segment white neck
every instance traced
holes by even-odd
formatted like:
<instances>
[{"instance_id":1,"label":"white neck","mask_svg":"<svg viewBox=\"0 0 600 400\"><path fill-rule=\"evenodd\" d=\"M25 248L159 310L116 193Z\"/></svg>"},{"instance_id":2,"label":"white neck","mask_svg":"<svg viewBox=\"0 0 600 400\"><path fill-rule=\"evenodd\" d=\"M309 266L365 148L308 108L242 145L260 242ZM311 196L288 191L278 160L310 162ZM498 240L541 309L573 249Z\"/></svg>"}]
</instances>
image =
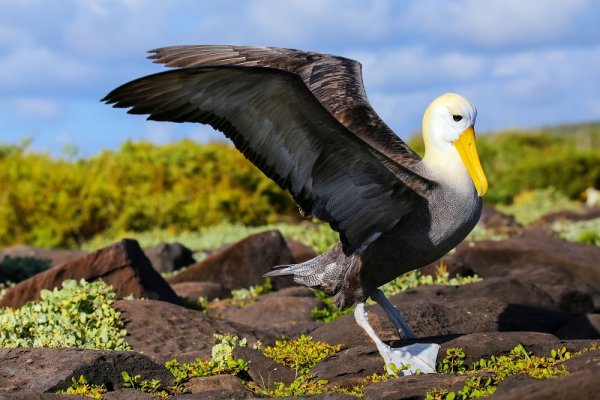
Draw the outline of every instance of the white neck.
<instances>
[{"instance_id":1,"label":"white neck","mask_svg":"<svg viewBox=\"0 0 600 400\"><path fill-rule=\"evenodd\" d=\"M422 163L431 179L446 186L450 186L459 192L470 193L474 191L474 185L466 167L457 150L451 143L435 141L431 139L436 137L431 134L429 124L423 123L423 133L425 148L425 154L423 158Z\"/></svg>"}]
</instances>

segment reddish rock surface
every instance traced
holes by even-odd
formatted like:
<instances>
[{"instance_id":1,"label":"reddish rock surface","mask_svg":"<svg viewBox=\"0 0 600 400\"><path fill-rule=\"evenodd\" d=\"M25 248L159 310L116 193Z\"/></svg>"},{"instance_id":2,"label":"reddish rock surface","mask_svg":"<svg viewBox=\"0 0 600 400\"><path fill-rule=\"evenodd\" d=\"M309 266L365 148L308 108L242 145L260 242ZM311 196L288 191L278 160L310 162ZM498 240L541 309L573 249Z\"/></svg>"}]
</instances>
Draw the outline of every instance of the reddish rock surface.
<instances>
[{"instance_id":1,"label":"reddish rock surface","mask_svg":"<svg viewBox=\"0 0 600 400\"><path fill-rule=\"evenodd\" d=\"M124 387L120 371L126 371L132 375L141 374L147 379L158 379L164 385L168 385L172 380L172 374L162 365L157 364L146 356L135 352L103 351L80 349L19 348L11 349L0 348L0 392L54 392L69 387L72 383L71 378L83 375L87 378L89 383L114 388Z\"/></svg>"},{"instance_id":2,"label":"reddish rock surface","mask_svg":"<svg viewBox=\"0 0 600 400\"><path fill-rule=\"evenodd\" d=\"M162 363L176 358L181 362L191 362L197 358L210 359L212 346L216 343L215 333L236 335L241 338L247 338L250 345L254 344L259 339L266 344L272 343L276 337L271 333L232 322L217 319L198 311L192 310L170 303L152 300L122 300L114 302L115 308L121 311L127 335L125 339L135 351L140 351Z\"/></svg>"},{"instance_id":3,"label":"reddish rock surface","mask_svg":"<svg viewBox=\"0 0 600 400\"><path fill-rule=\"evenodd\" d=\"M301 242L289 238L285 238L287 245L291 252L294 263L301 263L305 261L309 260L317 256L318 254L312 247L308 246Z\"/></svg>"},{"instance_id":4,"label":"reddish rock surface","mask_svg":"<svg viewBox=\"0 0 600 400\"><path fill-rule=\"evenodd\" d=\"M188 299L190 301L198 301L199 297L204 297L208 300L229 298L232 292L219 283L215 282L182 282L170 285L178 296Z\"/></svg>"},{"instance_id":5,"label":"reddish rock surface","mask_svg":"<svg viewBox=\"0 0 600 400\"><path fill-rule=\"evenodd\" d=\"M244 385L242 380L236 376L228 375L217 375L205 377L193 378L185 385L190 393L202 395L206 399L211 399L218 398L222 396L230 396L224 398L237 399L245 399L255 397L255 394L248 390Z\"/></svg>"},{"instance_id":6,"label":"reddish rock surface","mask_svg":"<svg viewBox=\"0 0 600 400\"><path fill-rule=\"evenodd\" d=\"M174 271L186 266L194 264L196 262L193 256L193 251L179 243L168 243L163 242L151 247L145 248L144 252L150 261L155 270L161 273Z\"/></svg>"},{"instance_id":7,"label":"reddish rock surface","mask_svg":"<svg viewBox=\"0 0 600 400\"><path fill-rule=\"evenodd\" d=\"M186 270L168 279L171 284L190 281L207 281L218 282L230 289L246 288L250 286L264 283L263 274L271 270L274 266L279 265L294 263L291 252L287 245L285 240L279 231L269 231L250 236L222 250L212 254L202 261L193 265ZM285 287L291 285L291 279L278 279L273 283L278 287Z\"/></svg>"},{"instance_id":8,"label":"reddish rock surface","mask_svg":"<svg viewBox=\"0 0 600 400\"><path fill-rule=\"evenodd\" d=\"M28 301L39 299L40 289L51 289L60 286L63 281L69 279L93 281L99 279L111 285L119 297L131 295L137 298L144 298L159 299L180 304L180 300L172 289L152 267L136 241L127 239L120 242L38 274L18 284L7 292L5 296L0 300L0 307L7 307L18 308Z\"/></svg>"},{"instance_id":9,"label":"reddish rock surface","mask_svg":"<svg viewBox=\"0 0 600 400\"><path fill-rule=\"evenodd\" d=\"M64 264L65 263L80 258L87 253L83 251L60 249L52 249L40 248L22 245L5 248L0 250L0 260L7 256L14 257L28 257L45 260L49 261L52 267Z\"/></svg>"},{"instance_id":10,"label":"reddish rock surface","mask_svg":"<svg viewBox=\"0 0 600 400\"><path fill-rule=\"evenodd\" d=\"M316 307L323 307L322 301L316 298L309 289L297 287L285 289L268 295L260 296L254 304L242 307L230 307L219 313L225 319L255 328L266 330L276 335L282 335L293 337L303 333L307 333L317 328L319 324L312 319L311 310Z\"/></svg>"}]
</instances>

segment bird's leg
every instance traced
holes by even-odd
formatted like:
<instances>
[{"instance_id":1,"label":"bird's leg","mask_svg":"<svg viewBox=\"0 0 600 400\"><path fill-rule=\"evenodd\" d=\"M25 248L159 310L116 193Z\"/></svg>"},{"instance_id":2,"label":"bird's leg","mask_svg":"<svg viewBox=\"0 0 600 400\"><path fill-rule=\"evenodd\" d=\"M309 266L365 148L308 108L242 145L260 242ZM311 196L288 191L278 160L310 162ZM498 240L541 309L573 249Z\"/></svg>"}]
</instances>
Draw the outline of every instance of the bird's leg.
<instances>
[{"instance_id":1,"label":"bird's leg","mask_svg":"<svg viewBox=\"0 0 600 400\"><path fill-rule=\"evenodd\" d=\"M440 346L436 344L430 344L416 343L399 348L392 348L381 341L368 321L368 318L364 302L357 303L354 315L357 323L368 335L375 344L380 354L384 360L388 373L394 374L399 373L403 375L410 375L419 371L422 373L435 373L435 363ZM400 315L400 319L404 325L402 329L405 334L409 332L414 335ZM398 311L394 311L399 315Z\"/></svg>"},{"instance_id":2,"label":"bird's leg","mask_svg":"<svg viewBox=\"0 0 600 400\"><path fill-rule=\"evenodd\" d=\"M396 307L394 306L380 289L376 289L371 292L370 297L375 301L383 308L391 322L393 323L402 339L413 339L417 337L412 330L408 325Z\"/></svg>"}]
</instances>

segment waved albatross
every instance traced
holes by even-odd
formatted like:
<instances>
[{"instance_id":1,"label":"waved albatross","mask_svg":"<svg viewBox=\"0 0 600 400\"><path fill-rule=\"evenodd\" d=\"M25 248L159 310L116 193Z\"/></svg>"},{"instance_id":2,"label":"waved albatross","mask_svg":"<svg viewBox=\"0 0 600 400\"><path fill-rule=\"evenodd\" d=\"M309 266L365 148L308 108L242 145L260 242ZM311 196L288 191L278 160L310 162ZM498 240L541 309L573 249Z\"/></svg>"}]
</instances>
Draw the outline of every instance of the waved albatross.
<instances>
[{"instance_id":1,"label":"waved albatross","mask_svg":"<svg viewBox=\"0 0 600 400\"><path fill-rule=\"evenodd\" d=\"M301 264L280 266L265 276L292 275L296 282L331 294L338 308L345 309L356 303L355 318L376 344L390 372L396 366L411 364L404 373L433 372L439 345L418 343L398 348L390 348L379 339L368 322L363 303L370 297L383 308L402 338L415 338L414 334L399 312L378 288L401 274L437 260L462 241L479 220L482 206L481 198L487 189L487 180L480 163L474 137L475 107L459 94L447 93L434 100L425 111L422 126L426 153L422 159L383 122L369 104L362 81L360 62L338 56L272 47L260 47L199 45L166 47L150 51L150 60L176 69L143 77L123 85L109 93L103 100L114 107L129 108L130 114L147 114L150 120L209 124L232 140L236 147L267 176L292 195L304 216L313 216L327 222L340 235L340 241L324 254Z\"/></svg>"}]
</instances>

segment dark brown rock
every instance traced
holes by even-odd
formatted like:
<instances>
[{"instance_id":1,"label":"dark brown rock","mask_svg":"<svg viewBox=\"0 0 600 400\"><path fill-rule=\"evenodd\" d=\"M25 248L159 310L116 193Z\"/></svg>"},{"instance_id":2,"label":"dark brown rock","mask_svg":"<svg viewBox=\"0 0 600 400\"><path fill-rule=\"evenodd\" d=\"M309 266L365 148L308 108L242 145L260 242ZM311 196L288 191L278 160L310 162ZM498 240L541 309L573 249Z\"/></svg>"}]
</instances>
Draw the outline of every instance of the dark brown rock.
<instances>
[{"instance_id":1,"label":"dark brown rock","mask_svg":"<svg viewBox=\"0 0 600 400\"><path fill-rule=\"evenodd\" d=\"M86 254L86 252L77 250L57 249L52 249L40 248L22 245L21 245L0 249L0 260L4 259L6 256L15 257L29 257L49 261L52 267L54 267L80 258Z\"/></svg>"},{"instance_id":2,"label":"dark brown rock","mask_svg":"<svg viewBox=\"0 0 600 400\"><path fill-rule=\"evenodd\" d=\"M322 301L313 296L309 297L286 296L281 294L274 296L267 295L259 297L255 303L240 308L234 307L222 311L222 317L230 321L261 329L266 330L276 335L295 336L303 333L307 333L317 328L320 325L312 319L311 310L316 307L323 307Z\"/></svg>"},{"instance_id":3,"label":"dark brown rock","mask_svg":"<svg viewBox=\"0 0 600 400\"><path fill-rule=\"evenodd\" d=\"M395 296L395 302L407 302L419 300L444 301L448 302L463 299L487 297L496 299L508 304L517 304L541 307L551 309L558 309L559 305L548 293L528 280L514 278L515 277L492 277L471 284L455 286L445 285L423 286L408 290Z\"/></svg>"},{"instance_id":4,"label":"dark brown rock","mask_svg":"<svg viewBox=\"0 0 600 400\"><path fill-rule=\"evenodd\" d=\"M102 400L153 400L156 398L150 394L136 389L127 388L123 388L115 391L107 392L102 395Z\"/></svg>"},{"instance_id":5,"label":"dark brown rock","mask_svg":"<svg viewBox=\"0 0 600 400\"><path fill-rule=\"evenodd\" d=\"M513 216L504 213L489 205L484 204L481 216L478 222L481 224L487 229L491 230L500 234L511 236L521 233L523 229Z\"/></svg>"},{"instance_id":6,"label":"dark brown rock","mask_svg":"<svg viewBox=\"0 0 600 400\"><path fill-rule=\"evenodd\" d=\"M272 389L276 382L281 382L288 385L295 380L296 376L295 371L268 358L258 351L248 347L236 347L233 352L234 359L243 359L248 362L249 366L248 373L254 382L266 389Z\"/></svg>"},{"instance_id":7,"label":"dark brown rock","mask_svg":"<svg viewBox=\"0 0 600 400\"><path fill-rule=\"evenodd\" d=\"M182 282L170 285L178 296L185 298L191 301L197 301L200 297L204 297L208 300L221 299L227 298L231 296L231 291L229 290L219 283L215 282Z\"/></svg>"},{"instance_id":8,"label":"dark brown rock","mask_svg":"<svg viewBox=\"0 0 600 400\"><path fill-rule=\"evenodd\" d=\"M121 318L127 331L126 341L131 345L134 350L140 351L162 363L176 358L181 362L189 362L198 358L207 359L211 357L211 349L216 342L215 333L236 335L241 338L247 338L249 343L253 344L259 339L266 344L272 343L276 337L270 333L231 322L217 319L198 311L192 310L166 302L147 300L121 300L115 302L114 306L122 312Z\"/></svg>"},{"instance_id":9,"label":"dark brown rock","mask_svg":"<svg viewBox=\"0 0 600 400\"><path fill-rule=\"evenodd\" d=\"M520 385L491 396L490 399L499 400L544 400L548 399L559 400L588 400L597 399L600 392L600 379L598 379L600 372L600 368L596 365L595 367L575 372L563 377L547 380L535 380L528 384Z\"/></svg>"},{"instance_id":10,"label":"dark brown rock","mask_svg":"<svg viewBox=\"0 0 600 400\"><path fill-rule=\"evenodd\" d=\"M600 218L600 207L585 207L578 210L562 210L550 213L543 216L538 220L533 223L534 225L547 224L551 224L555 222L562 221L582 221Z\"/></svg>"},{"instance_id":11,"label":"dark brown rock","mask_svg":"<svg viewBox=\"0 0 600 400\"><path fill-rule=\"evenodd\" d=\"M600 365L600 350L591 350L578 355L574 355L571 359L567 360L562 363L567 369L571 373L578 371L590 369L598 369Z\"/></svg>"},{"instance_id":12,"label":"dark brown rock","mask_svg":"<svg viewBox=\"0 0 600 400\"><path fill-rule=\"evenodd\" d=\"M180 300L172 289L152 267L136 241L127 239L72 261L38 274L29 279L21 282L8 291L0 301L0 307L9 307L16 308L20 307L28 301L39 299L40 289L51 289L60 286L63 281L69 279L93 281L99 278L111 285L119 297L131 295L137 298L153 298L180 304Z\"/></svg>"},{"instance_id":13,"label":"dark brown rock","mask_svg":"<svg viewBox=\"0 0 600 400\"><path fill-rule=\"evenodd\" d=\"M390 299L405 317L408 323L419 338L427 338L476 332L521 331L553 332L572 318L570 313L536 307L505 303L493 298L482 297L445 301L441 300L433 301L418 300L409 302L401 302L402 296L395 296ZM317 340L325 341L331 344L343 344L347 347L370 343L370 339L355 322L353 315L346 315L313 331L311 335ZM399 336L379 305L367 306L369 321L382 340L398 340Z\"/></svg>"},{"instance_id":14,"label":"dark brown rock","mask_svg":"<svg viewBox=\"0 0 600 400\"><path fill-rule=\"evenodd\" d=\"M451 340L442 343L438 356L438 361L441 361L446 355L447 348L462 348L465 353L465 363L468 365L482 358L487 358L493 355L497 356L509 354L512 349L519 344L523 345L527 351L539 356L549 356L552 349L556 349L563 346L558 338L550 334L537 332L485 332L481 333L475 333L459 336Z\"/></svg>"},{"instance_id":15,"label":"dark brown rock","mask_svg":"<svg viewBox=\"0 0 600 400\"><path fill-rule=\"evenodd\" d=\"M428 391L434 388L455 391L459 390L470 376L462 375L426 374L421 375L401 376L385 381L367 386L365 390L365 400L377 400L381 399L392 400L405 400L422 399Z\"/></svg>"},{"instance_id":16,"label":"dark brown rock","mask_svg":"<svg viewBox=\"0 0 600 400\"><path fill-rule=\"evenodd\" d=\"M556 336L562 339L600 339L600 314L587 314L583 315L580 315L574 318L555 332Z\"/></svg>"},{"instance_id":17,"label":"dark brown rock","mask_svg":"<svg viewBox=\"0 0 600 400\"><path fill-rule=\"evenodd\" d=\"M319 379L324 379L345 386L351 386L359 383L362 379L375 373L382 374L385 368L384 361L375 347L370 345L361 345L340 351L329 358L319 363L311 369L310 373L315 375Z\"/></svg>"},{"instance_id":18,"label":"dark brown rock","mask_svg":"<svg viewBox=\"0 0 600 400\"><path fill-rule=\"evenodd\" d=\"M150 261L155 270L162 273L175 271L182 268L195 263L192 250L191 250L179 243L168 243L162 242L157 245L145 248L144 252Z\"/></svg>"},{"instance_id":19,"label":"dark brown rock","mask_svg":"<svg viewBox=\"0 0 600 400\"><path fill-rule=\"evenodd\" d=\"M71 379L84 375L90 384L103 385L109 390L122 387L123 383L121 371L126 371L131 375L141 374L145 379L158 379L165 386L171 383L173 378L170 372L162 365L157 364L146 356L135 352L109 351L102 351L82 349L26 348L16 348L12 349L0 349L0 392L16 392L21 391L44 392L54 392L67 388L72 384Z\"/></svg>"},{"instance_id":20,"label":"dark brown rock","mask_svg":"<svg viewBox=\"0 0 600 400\"><path fill-rule=\"evenodd\" d=\"M515 388L528 385L533 383L537 381L537 379L525 374L518 374L514 375L510 375L503 380L503 381L499 383L495 392L495 396L498 396Z\"/></svg>"},{"instance_id":21,"label":"dark brown rock","mask_svg":"<svg viewBox=\"0 0 600 400\"><path fill-rule=\"evenodd\" d=\"M485 278L496 276L504 276L527 265L540 267L543 272L552 269L559 269L567 273L569 281L563 283L570 284L576 281L584 282L596 291L600 291L600 275L598 271L598 260L600 260L600 247L577 243L572 243L556 239L544 237L534 233L528 233L522 236L500 241L483 241L460 245L453 257L455 262L457 261L468 266L479 275Z\"/></svg>"},{"instance_id":22,"label":"dark brown rock","mask_svg":"<svg viewBox=\"0 0 600 400\"><path fill-rule=\"evenodd\" d=\"M204 394L208 397L203 398L215 398L212 396L207 396L211 394L213 395L219 392L223 394L228 394L230 399L243 399L255 397L255 395L245 387L242 380L235 376L226 374L204 377L193 378L184 386L193 394Z\"/></svg>"},{"instance_id":23,"label":"dark brown rock","mask_svg":"<svg viewBox=\"0 0 600 400\"><path fill-rule=\"evenodd\" d=\"M49 393L39 393L24 391L26 392L8 393L0 393L0 400L89 400L89 397L78 396L74 395L63 394Z\"/></svg>"},{"instance_id":24,"label":"dark brown rock","mask_svg":"<svg viewBox=\"0 0 600 400\"><path fill-rule=\"evenodd\" d=\"M317 256L318 254L312 247L308 246L303 243L290 238L285 237L285 240L289 249L290 249L294 263L301 263L305 261L309 260Z\"/></svg>"},{"instance_id":25,"label":"dark brown rock","mask_svg":"<svg viewBox=\"0 0 600 400\"><path fill-rule=\"evenodd\" d=\"M212 254L202 261L193 265L186 270L168 279L171 284L190 281L207 281L218 282L230 289L246 288L250 286L264 283L263 274L271 270L274 266L293 263L294 261L285 240L279 231L270 231L252 235L233 245ZM278 279L273 281L274 285L279 288L289 286L293 283L290 279Z\"/></svg>"}]
</instances>

